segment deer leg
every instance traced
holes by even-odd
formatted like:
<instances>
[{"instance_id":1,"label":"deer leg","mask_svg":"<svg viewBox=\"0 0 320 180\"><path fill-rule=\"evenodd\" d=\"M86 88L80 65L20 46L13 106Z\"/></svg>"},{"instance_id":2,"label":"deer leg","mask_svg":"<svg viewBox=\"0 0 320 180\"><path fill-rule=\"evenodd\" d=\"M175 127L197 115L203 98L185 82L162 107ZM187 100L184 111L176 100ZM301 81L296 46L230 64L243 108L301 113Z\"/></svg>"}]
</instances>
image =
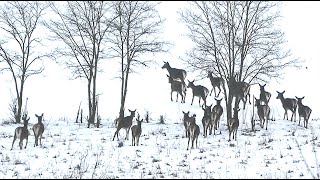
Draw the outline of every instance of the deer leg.
<instances>
[{"instance_id":1,"label":"deer leg","mask_svg":"<svg viewBox=\"0 0 320 180\"><path fill-rule=\"evenodd\" d=\"M179 93L177 91L176 95L177 93L176 98L176 102L178 102L178 95Z\"/></svg>"},{"instance_id":2,"label":"deer leg","mask_svg":"<svg viewBox=\"0 0 320 180\"><path fill-rule=\"evenodd\" d=\"M221 87L219 86L218 85L219 92L217 96L216 97L220 95L221 91Z\"/></svg>"},{"instance_id":3,"label":"deer leg","mask_svg":"<svg viewBox=\"0 0 320 180\"><path fill-rule=\"evenodd\" d=\"M172 96L173 91L171 91L171 101L173 101Z\"/></svg>"},{"instance_id":4,"label":"deer leg","mask_svg":"<svg viewBox=\"0 0 320 180\"><path fill-rule=\"evenodd\" d=\"M118 140L119 138L118 137L118 133L120 129L117 128L116 132L114 134L112 142L113 141L114 141L115 136L117 135Z\"/></svg>"},{"instance_id":5,"label":"deer leg","mask_svg":"<svg viewBox=\"0 0 320 180\"><path fill-rule=\"evenodd\" d=\"M212 95L212 91L214 90L214 87L211 89L210 96Z\"/></svg>"},{"instance_id":6,"label":"deer leg","mask_svg":"<svg viewBox=\"0 0 320 180\"><path fill-rule=\"evenodd\" d=\"M190 135L188 138L188 142L187 149L187 151L189 147Z\"/></svg>"},{"instance_id":7,"label":"deer leg","mask_svg":"<svg viewBox=\"0 0 320 180\"><path fill-rule=\"evenodd\" d=\"M16 139L16 135L14 135L14 139L13 139L11 151L13 148L13 146Z\"/></svg>"},{"instance_id":8,"label":"deer leg","mask_svg":"<svg viewBox=\"0 0 320 180\"><path fill-rule=\"evenodd\" d=\"M199 95L199 106L201 107L200 103L201 97Z\"/></svg>"},{"instance_id":9,"label":"deer leg","mask_svg":"<svg viewBox=\"0 0 320 180\"><path fill-rule=\"evenodd\" d=\"M22 140L23 139L20 139L19 144L20 150L22 150L22 145L23 147Z\"/></svg>"},{"instance_id":10,"label":"deer leg","mask_svg":"<svg viewBox=\"0 0 320 180\"><path fill-rule=\"evenodd\" d=\"M26 143L25 148L26 149L28 142L28 136L26 139Z\"/></svg>"},{"instance_id":11,"label":"deer leg","mask_svg":"<svg viewBox=\"0 0 320 180\"><path fill-rule=\"evenodd\" d=\"M42 139L41 141L42 137L42 135L41 133L39 137L40 145L42 148Z\"/></svg>"},{"instance_id":12,"label":"deer leg","mask_svg":"<svg viewBox=\"0 0 320 180\"><path fill-rule=\"evenodd\" d=\"M191 105L193 104L194 96L193 94Z\"/></svg>"},{"instance_id":13,"label":"deer leg","mask_svg":"<svg viewBox=\"0 0 320 180\"><path fill-rule=\"evenodd\" d=\"M139 137L140 139L139 135L137 138L137 142L136 145L139 146Z\"/></svg>"}]
</instances>

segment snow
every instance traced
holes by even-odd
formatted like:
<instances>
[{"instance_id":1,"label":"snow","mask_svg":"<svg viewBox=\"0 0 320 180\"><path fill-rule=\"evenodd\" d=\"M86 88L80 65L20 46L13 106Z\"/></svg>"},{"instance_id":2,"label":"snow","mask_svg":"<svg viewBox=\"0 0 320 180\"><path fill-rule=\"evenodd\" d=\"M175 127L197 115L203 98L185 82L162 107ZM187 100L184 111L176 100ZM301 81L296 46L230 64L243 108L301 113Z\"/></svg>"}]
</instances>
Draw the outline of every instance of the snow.
<instances>
[{"instance_id":1,"label":"snow","mask_svg":"<svg viewBox=\"0 0 320 180\"><path fill-rule=\"evenodd\" d=\"M318 25L314 22L319 4L315 2L288 2L284 9L285 18L283 23L290 47L295 55L306 60L305 65L309 68L295 69L289 69L283 78L277 81L272 81L264 88L272 94L270 102L271 116L276 121L269 121L268 130L262 129L256 120L256 132L251 131L252 104L247 106L245 110L241 109L239 113L240 124L236 140L229 141L224 103L224 99L221 103L224 109L217 135L210 135L204 139L201 121L203 112L198 103L197 97L191 105L191 88L187 90L186 104L175 102L177 94L173 94L173 103L170 99L170 87L166 75L167 71L161 68L163 61L169 61L172 67L182 67L186 66L178 59L188 49L184 46L188 41L173 27L177 15L172 15L179 6L179 2L172 2L176 5L168 6L166 13L160 12L169 20L165 30L170 38L176 43L170 54L166 55L158 55L154 57L157 63L130 76L125 115L129 115L128 109L135 110L144 118L147 110L150 114L150 123L143 122L139 146L131 146L131 130L129 136L129 140L125 140L125 131L120 129L119 140L112 141L116 128L113 123L118 114L120 105L120 83L116 76L118 64L110 61L105 62L101 65L104 72L98 75L98 93L101 93L99 104L99 112L102 118L100 128L87 128L87 123L74 123L80 101L86 116L86 85L84 80L69 80L70 72L50 61L45 62L46 66L45 76L30 77L26 82L25 97L28 97L28 110L30 118L28 128L30 132L27 149L19 150L18 139L11 151L14 129L23 124L11 124L9 118L8 104L10 101L13 87L10 76L6 73L0 74L0 163L0 178L134 178L188 178L255 178L259 179L272 178L300 179L319 178L320 168L318 160L320 144L319 138L320 130L320 115L317 106L319 99L318 90L315 86L318 74L318 62L317 43L320 39ZM286 90L284 97L292 98L306 96L302 103L311 107L312 111L307 130L302 126L298 126L298 113L296 117L297 121L283 120L283 109L275 92ZM183 112L189 111L196 114L196 122L200 127L200 135L198 139L198 145L195 149L187 150L187 140L182 122ZM42 141L43 146L34 147L34 136L31 128L37 121L35 114L44 113L44 119L45 129ZM201 84L211 90L209 78L195 81L196 85ZM259 93L259 86L254 84L251 88L251 94L257 97ZM188 80L196 78L198 74L188 72ZM214 96L208 96L208 104L215 104ZM165 124L159 124L160 115L164 116ZM303 30L308 30L306 34L300 35Z\"/></svg>"}]
</instances>

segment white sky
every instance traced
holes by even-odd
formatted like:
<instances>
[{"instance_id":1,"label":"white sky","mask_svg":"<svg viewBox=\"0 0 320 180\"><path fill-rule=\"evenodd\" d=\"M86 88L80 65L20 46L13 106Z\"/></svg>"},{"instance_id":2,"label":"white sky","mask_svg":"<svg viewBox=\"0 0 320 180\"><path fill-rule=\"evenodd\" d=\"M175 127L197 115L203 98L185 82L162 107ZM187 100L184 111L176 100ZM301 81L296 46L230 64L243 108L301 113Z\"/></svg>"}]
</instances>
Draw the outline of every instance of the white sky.
<instances>
[{"instance_id":1,"label":"white sky","mask_svg":"<svg viewBox=\"0 0 320 180\"><path fill-rule=\"evenodd\" d=\"M316 109L317 101L320 101L317 90L312 82L316 82L318 65L318 43L320 39L320 27L317 19L320 15L319 9L320 2L284 2L282 13L284 17L282 25L287 37L289 49L291 48L294 56L305 60L308 69L303 68L300 70L292 69L288 69L282 80L269 82L271 83L266 86L266 90L272 93L271 105L277 107L281 106L280 101L275 99L276 95L276 90L280 91L286 90L284 97L305 96L303 103L311 107L313 111L310 118L319 117L319 113ZM165 111L170 111L170 108L158 107L170 100L170 87L167 81L166 75L167 71L161 68L163 61L169 61L172 67L179 67L183 68L184 64L177 58L184 55L184 52L188 50L190 40L181 34L186 33L184 25L178 22L178 14L176 14L177 9L182 7L185 2L179 1L166 1L161 4L159 8L160 15L167 19L164 29L164 38L174 42L175 46L171 49L170 54L159 54L154 57L157 61L159 66L153 66L149 69L142 70L140 74L133 74L130 78L129 90L127 100L126 107L132 109L136 108L145 109L156 112L159 108ZM76 113L79 103L86 104L86 82L78 80L68 80L70 73L52 62L45 62L46 69L44 73L45 77L41 76L34 76L27 80L25 88L25 97L29 97L28 108L30 114L45 112L46 117L74 117ZM113 119L118 114L118 110L120 106L119 99L120 84L118 79L114 79L115 73L119 67L118 64L107 61L103 64L103 69L105 73L98 75L98 93L102 93L100 100L100 112L103 118L109 118ZM0 76L0 118L6 118L8 113L8 104L10 100L10 88L13 92L13 84L9 73L2 73ZM211 89L211 86L208 80L203 80L195 83L204 85ZM191 91L187 91L186 103L191 103ZM188 73L187 79L193 80L197 74ZM253 94L258 94L257 87L252 87ZM281 108L279 112L282 117L283 110ZM198 102L195 98L194 103ZM85 114L88 111L84 109Z\"/></svg>"}]
</instances>

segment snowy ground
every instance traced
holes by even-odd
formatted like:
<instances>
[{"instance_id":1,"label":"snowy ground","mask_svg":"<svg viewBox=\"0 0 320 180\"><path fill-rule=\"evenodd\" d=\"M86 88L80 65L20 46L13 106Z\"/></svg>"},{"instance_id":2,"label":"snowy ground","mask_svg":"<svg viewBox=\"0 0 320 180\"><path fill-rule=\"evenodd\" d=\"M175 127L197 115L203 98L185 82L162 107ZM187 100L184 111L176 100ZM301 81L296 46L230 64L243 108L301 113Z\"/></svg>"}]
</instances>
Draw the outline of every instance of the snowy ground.
<instances>
[{"instance_id":1,"label":"snowy ground","mask_svg":"<svg viewBox=\"0 0 320 180\"><path fill-rule=\"evenodd\" d=\"M101 128L86 128L87 123L78 124L73 120L64 118L56 119L44 119L45 129L42 147L34 147L34 136L31 128L36 121L36 117L31 117L28 127L30 132L29 141L26 149L19 150L18 139L15 143L14 149L10 150L13 138L13 134L15 127L23 125L9 124L4 119L0 126L0 157L1 161L0 172L0 178L128 178L255 178L316 178L320 168L318 160L319 156L320 141L318 137L320 133L320 119L311 119L307 130L294 122L278 119L269 123L268 130L261 129L258 120L256 126L257 132L251 132L250 118L243 119L240 114L240 125L238 131L238 141L228 142L228 133L225 119L222 119L217 135L211 135L204 139L201 121L201 111L196 113L195 109L201 109L194 104L190 111L197 114L197 123L200 127L201 131L198 142L198 148L187 150L187 141L181 119L171 119L164 115L165 124L160 124L158 115L153 117L150 111L150 123L142 123L142 133L139 146L131 146L131 132L128 140L124 140L126 131L120 129L119 140L111 141L116 129L112 123L112 119L103 119ZM143 110L137 110L143 118L145 113ZM171 105L180 104L172 101Z\"/></svg>"}]
</instances>

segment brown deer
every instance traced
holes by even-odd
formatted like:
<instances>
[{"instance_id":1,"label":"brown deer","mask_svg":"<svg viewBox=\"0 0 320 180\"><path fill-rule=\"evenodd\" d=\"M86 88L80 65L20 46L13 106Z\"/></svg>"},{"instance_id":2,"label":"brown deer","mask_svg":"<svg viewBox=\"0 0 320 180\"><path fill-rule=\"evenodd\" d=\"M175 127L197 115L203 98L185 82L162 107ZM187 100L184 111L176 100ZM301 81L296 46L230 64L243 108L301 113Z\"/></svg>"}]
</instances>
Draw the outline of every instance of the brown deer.
<instances>
[{"instance_id":1,"label":"brown deer","mask_svg":"<svg viewBox=\"0 0 320 180\"><path fill-rule=\"evenodd\" d=\"M187 72L186 71L182 69L172 68L169 63L164 61L164 66L163 64L162 69L167 69L168 72L170 76L174 79L180 79L181 81L182 82L186 82L184 81L187 75Z\"/></svg>"},{"instance_id":2,"label":"brown deer","mask_svg":"<svg viewBox=\"0 0 320 180\"><path fill-rule=\"evenodd\" d=\"M118 120L118 124L116 132L114 133L113 140L112 140L113 142L116 135L119 140L118 136L118 132L119 134L120 129L123 129L122 128L126 130L126 135L125 140L128 140L129 135L129 131L131 127L133 118L135 117L135 114L136 110L133 110L133 111L129 109L130 114L131 112L130 116L127 116L122 119L119 118Z\"/></svg>"},{"instance_id":3,"label":"brown deer","mask_svg":"<svg viewBox=\"0 0 320 180\"><path fill-rule=\"evenodd\" d=\"M216 103L216 104L212 109L212 121L214 125L214 136L215 134L215 130L217 130L219 126L220 120L223 113L223 109L221 105L221 102L222 98L220 99L216 99L215 97ZM210 135L212 134L212 130L211 129Z\"/></svg>"},{"instance_id":4,"label":"brown deer","mask_svg":"<svg viewBox=\"0 0 320 180\"><path fill-rule=\"evenodd\" d=\"M235 77L231 76L229 82L229 91L231 95L232 98L236 97L237 99L238 97L238 101L242 100L243 104L243 109L245 109L245 107L247 100L247 96L249 96L249 104L251 104L250 97L250 84L248 83L239 81L239 82L235 80Z\"/></svg>"},{"instance_id":5,"label":"brown deer","mask_svg":"<svg viewBox=\"0 0 320 180\"><path fill-rule=\"evenodd\" d=\"M266 123L266 129L267 131L267 127L270 114L270 107L266 104L262 105L261 103L261 99L256 99L255 97L255 105L257 108L257 112L260 120L260 124L261 128L263 128L265 123Z\"/></svg>"},{"instance_id":6,"label":"brown deer","mask_svg":"<svg viewBox=\"0 0 320 180\"><path fill-rule=\"evenodd\" d=\"M260 91L260 102L264 102L265 105L268 105L269 101L271 97L271 93L266 91L265 88L266 84L264 85L260 85L259 83Z\"/></svg>"},{"instance_id":7,"label":"brown deer","mask_svg":"<svg viewBox=\"0 0 320 180\"><path fill-rule=\"evenodd\" d=\"M284 95L285 91L282 92L276 91L278 94L276 98L276 99L280 99L280 100L285 111L284 115L284 119L283 117L284 120L286 115L287 117L287 121L288 119L288 115L287 111L290 110L292 112L291 121L293 120L293 115L295 119L294 122L296 122L296 114L297 104L297 100L293 98L284 98L283 93Z\"/></svg>"},{"instance_id":8,"label":"brown deer","mask_svg":"<svg viewBox=\"0 0 320 180\"><path fill-rule=\"evenodd\" d=\"M212 131L212 126L213 126L212 122L211 113L212 115L211 110L212 105L211 105L209 106L202 107L202 108L204 112L203 119L202 117L203 132L203 136L206 137L207 137L207 133L210 128Z\"/></svg>"},{"instance_id":9,"label":"brown deer","mask_svg":"<svg viewBox=\"0 0 320 180\"><path fill-rule=\"evenodd\" d=\"M35 142L34 147L37 146L38 146L38 139L40 140L40 144L42 147L42 137L44 130L44 124L42 122L43 118L43 114L42 112L41 116L40 116L36 114L35 115L38 119L38 123L34 125L32 129L34 133L35 138Z\"/></svg>"},{"instance_id":10,"label":"brown deer","mask_svg":"<svg viewBox=\"0 0 320 180\"><path fill-rule=\"evenodd\" d=\"M19 144L20 150L22 150L23 146L23 140L26 140L25 149L26 149L28 142L29 131L28 130L28 121L30 120L30 116L27 120L27 116L25 113L22 118L22 119L24 122L24 126L22 127L17 127L14 132L14 138L12 144L12 146L11 151L13 148L14 143L17 138L20 139Z\"/></svg>"},{"instance_id":11,"label":"brown deer","mask_svg":"<svg viewBox=\"0 0 320 180\"><path fill-rule=\"evenodd\" d=\"M137 125L133 125L131 128L132 134L132 146L139 146L139 139L141 135L142 131L141 125L143 121L143 119L140 120L140 116L138 113L138 116L136 120L137 121Z\"/></svg>"},{"instance_id":12,"label":"brown deer","mask_svg":"<svg viewBox=\"0 0 320 180\"><path fill-rule=\"evenodd\" d=\"M178 94L180 94L181 98L181 103L185 103L186 91L187 90L186 85L184 82L174 80L170 75L167 75L169 82L171 85L171 101L173 101L172 97L172 93L174 92L178 92L177 93L176 103L178 100Z\"/></svg>"},{"instance_id":13,"label":"brown deer","mask_svg":"<svg viewBox=\"0 0 320 180\"><path fill-rule=\"evenodd\" d=\"M212 92L214 89L215 97L219 96L219 95L221 92L221 86L223 85L224 81L224 79L220 77L213 77L212 75L212 71L208 71L208 76L207 76L210 80L212 87L213 87L210 93L210 97L212 94ZM216 93L216 89L217 87L219 91L217 95Z\"/></svg>"},{"instance_id":14,"label":"brown deer","mask_svg":"<svg viewBox=\"0 0 320 180\"><path fill-rule=\"evenodd\" d=\"M201 98L203 99L204 103L205 106L206 104L206 99L209 93L209 90L205 87L201 85L194 85L194 81L196 80L190 81L188 80L189 83L188 84L187 88L191 88L192 90L193 95L191 104L192 106L193 102L195 96L199 97L199 105L201 108L200 102Z\"/></svg>"},{"instance_id":15,"label":"brown deer","mask_svg":"<svg viewBox=\"0 0 320 180\"><path fill-rule=\"evenodd\" d=\"M188 140L187 151L189 148L189 143L191 139L192 141L191 149L195 148L194 147L194 141L196 141L196 148L198 147L197 145L198 137L200 133L200 129L198 125L197 125L195 121L196 121L196 116L195 114L191 117L187 118L186 122L187 124L188 134L189 132Z\"/></svg>"},{"instance_id":16,"label":"brown deer","mask_svg":"<svg viewBox=\"0 0 320 180\"><path fill-rule=\"evenodd\" d=\"M299 127L300 125L300 121L302 116L304 119L304 126L307 130L307 126L310 115L312 111L311 108L302 104L302 100L304 99L304 95L302 98L297 98L299 97L295 96L297 100L298 109L299 117Z\"/></svg>"},{"instance_id":17,"label":"brown deer","mask_svg":"<svg viewBox=\"0 0 320 180\"><path fill-rule=\"evenodd\" d=\"M233 118L228 119L228 123L227 121L228 125L229 135L229 141L228 139L229 143L231 141L230 139L232 133L233 137L232 138L236 140L237 140L237 132L239 125L238 112L241 110L238 108L239 109L233 108L234 109L234 113Z\"/></svg>"},{"instance_id":18,"label":"brown deer","mask_svg":"<svg viewBox=\"0 0 320 180\"><path fill-rule=\"evenodd\" d=\"M182 111L184 115L183 120L183 124L185 128L186 138L190 137L189 136L187 124L186 120L189 118L189 111L187 112Z\"/></svg>"}]
</instances>

